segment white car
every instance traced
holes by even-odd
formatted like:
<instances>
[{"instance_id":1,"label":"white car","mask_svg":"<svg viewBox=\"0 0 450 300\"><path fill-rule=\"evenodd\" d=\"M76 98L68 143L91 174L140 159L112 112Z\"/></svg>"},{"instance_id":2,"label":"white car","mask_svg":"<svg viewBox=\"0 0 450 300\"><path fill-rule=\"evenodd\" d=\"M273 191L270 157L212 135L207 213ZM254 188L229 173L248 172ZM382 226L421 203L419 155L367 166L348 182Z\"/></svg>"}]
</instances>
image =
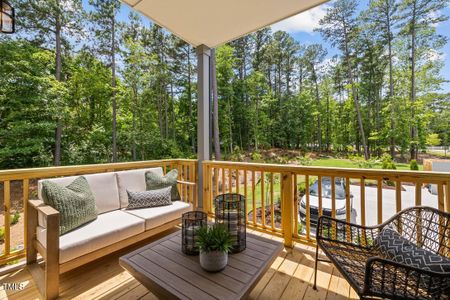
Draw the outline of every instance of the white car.
<instances>
[{"instance_id":1,"label":"white car","mask_svg":"<svg viewBox=\"0 0 450 300\"><path fill-rule=\"evenodd\" d=\"M346 221L346 209L345 180L342 178L335 178L335 198L336 218L342 220ZM322 177L322 211L323 215L331 217L332 206L331 187L331 177ZM317 224L318 220L319 201L318 192L318 180L309 186L310 192L310 220L311 224ZM304 225L306 222L306 194L301 199L299 205L299 214L300 220ZM350 194L350 211L352 212L353 195Z\"/></svg>"}]
</instances>

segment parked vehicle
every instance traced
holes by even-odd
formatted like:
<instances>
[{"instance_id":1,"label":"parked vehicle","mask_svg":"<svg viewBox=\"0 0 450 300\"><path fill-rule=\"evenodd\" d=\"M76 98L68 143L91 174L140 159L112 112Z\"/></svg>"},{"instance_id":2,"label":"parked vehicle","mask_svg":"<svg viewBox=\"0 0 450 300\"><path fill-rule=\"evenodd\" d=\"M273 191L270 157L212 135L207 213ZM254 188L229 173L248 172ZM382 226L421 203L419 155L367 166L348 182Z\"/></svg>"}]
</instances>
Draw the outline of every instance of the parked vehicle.
<instances>
[{"instance_id":1,"label":"parked vehicle","mask_svg":"<svg viewBox=\"0 0 450 300\"><path fill-rule=\"evenodd\" d=\"M346 198L345 189L346 191L345 180L342 178L335 178L335 203L336 213L335 217L342 220L346 220ZM322 211L323 215L330 216L332 215L332 183L330 177L322 177ZM319 189L318 185L319 181L315 181L309 188L310 192L310 220L311 224L317 224L319 213ZM300 220L304 225L306 222L306 195L304 195L299 202L299 210ZM353 195L350 193L350 211L352 211L353 203Z\"/></svg>"}]
</instances>

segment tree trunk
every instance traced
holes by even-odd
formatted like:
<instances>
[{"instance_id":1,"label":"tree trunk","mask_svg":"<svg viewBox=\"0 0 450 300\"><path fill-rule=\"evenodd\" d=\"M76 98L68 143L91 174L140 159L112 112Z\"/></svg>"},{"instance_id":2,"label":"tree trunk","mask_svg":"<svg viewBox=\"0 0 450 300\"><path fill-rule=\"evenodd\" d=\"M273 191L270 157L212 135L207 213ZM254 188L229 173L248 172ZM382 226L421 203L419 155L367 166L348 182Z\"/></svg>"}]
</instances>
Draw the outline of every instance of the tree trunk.
<instances>
[{"instance_id":1,"label":"tree trunk","mask_svg":"<svg viewBox=\"0 0 450 300\"><path fill-rule=\"evenodd\" d=\"M359 102L353 77L353 73L350 59L350 55L348 47L348 37L345 25L344 27L345 43L345 60L346 58L348 76L350 83L352 91L352 96L354 103L357 116L358 124L359 125L360 137L362 144L364 152L364 156L366 160L370 158L369 157L365 136L364 127L363 125L361 112Z\"/></svg>"},{"instance_id":2,"label":"tree trunk","mask_svg":"<svg viewBox=\"0 0 450 300\"><path fill-rule=\"evenodd\" d=\"M315 93L318 111L317 118L317 134L318 148L318 152L320 153L322 149L322 137L321 126L320 107L320 96L318 82L317 76L314 65L311 66L311 67L313 74L312 73L315 86Z\"/></svg>"},{"instance_id":3,"label":"tree trunk","mask_svg":"<svg viewBox=\"0 0 450 300\"><path fill-rule=\"evenodd\" d=\"M195 137L193 133L192 135L191 125L192 127L193 117L192 92L191 71L191 65L190 54L191 50L189 45L188 44L187 52L188 70L187 75L188 73L188 106L189 112L188 129L189 127L188 134L190 135L192 152L194 153L196 152Z\"/></svg>"},{"instance_id":4,"label":"tree trunk","mask_svg":"<svg viewBox=\"0 0 450 300\"><path fill-rule=\"evenodd\" d=\"M56 63L55 70L55 77L57 81L61 81L62 60L61 37L61 20L58 14L55 21L55 56ZM55 138L54 161L54 166L60 166L61 162L61 151L62 129L62 124L61 115L57 115L57 125L55 131ZM57 1L57 5L60 6L59 1Z\"/></svg>"},{"instance_id":5,"label":"tree trunk","mask_svg":"<svg viewBox=\"0 0 450 300\"><path fill-rule=\"evenodd\" d=\"M217 83L216 68L216 64L215 49L211 49L211 76L212 84L213 106L213 133L215 160L221 160L220 144L219 129L219 113L218 102Z\"/></svg>"},{"instance_id":6,"label":"tree trunk","mask_svg":"<svg viewBox=\"0 0 450 300\"><path fill-rule=\"evenodd\" d=\"M390 140L390 154L393 159L395 156L395 138L394 134L395 126L395 108L393 102L394 92L393 69L392 46L392 40L391 25L389 13L390 9L388 7L386 15L387 26L388 40L388 48L389 70L389 98L391 111L390 126L391 135ZM389 3L389 1L386 2Z\"/></svg>"},{"instance_id":7,"label":"tree trunk","mask_svg":"<svg viewBox=\"0 0 450 300\"><path fill-rule=\"evenodd\" d=\"M113 13L111 20L111 67L112 75L111 79L112 95L112 161L117 163L117 112L116 91L116 70L115 53L116 49L115 44L116 43L115 38L115 13Z\"/></svg>"},{"instance_id":8,"label":"tree trunk","mask_svg":"<svg viewBox=\"0 0 450 300\"><path fill-rule=\"evenodd\" d=\"M416 15L417 11L416 6L417 5L416 1L413 1L413 7L411 27L411 138L410 159L417 159L418 154L417 135L417 130L415 117L415 113L416 91L415 71L416 57Z\"/></svg>"}]
</instances>

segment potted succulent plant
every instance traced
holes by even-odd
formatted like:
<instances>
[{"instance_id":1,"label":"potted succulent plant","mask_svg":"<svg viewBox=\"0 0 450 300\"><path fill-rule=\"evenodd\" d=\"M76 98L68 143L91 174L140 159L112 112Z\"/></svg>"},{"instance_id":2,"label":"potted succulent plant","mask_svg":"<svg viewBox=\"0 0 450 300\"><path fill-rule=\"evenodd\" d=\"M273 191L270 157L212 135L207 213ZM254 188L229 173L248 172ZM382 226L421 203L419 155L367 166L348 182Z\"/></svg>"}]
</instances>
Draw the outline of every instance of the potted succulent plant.
<instances>
[{"instance_id":1,"label":"potted succulent plant","mask_svg":"<svg viewBox=\"0 0 450 300\"><path fill-rule=\"evenodd\" d=\"M223 224L216 224L210 227L206 226L202 227L197 231L197 245L200 251L200 264L203 269L210 272L217 272L223 269L227 265L228 259L228 253L232 246L232 239L228 230Z\"/></svg>"}]
</instances>

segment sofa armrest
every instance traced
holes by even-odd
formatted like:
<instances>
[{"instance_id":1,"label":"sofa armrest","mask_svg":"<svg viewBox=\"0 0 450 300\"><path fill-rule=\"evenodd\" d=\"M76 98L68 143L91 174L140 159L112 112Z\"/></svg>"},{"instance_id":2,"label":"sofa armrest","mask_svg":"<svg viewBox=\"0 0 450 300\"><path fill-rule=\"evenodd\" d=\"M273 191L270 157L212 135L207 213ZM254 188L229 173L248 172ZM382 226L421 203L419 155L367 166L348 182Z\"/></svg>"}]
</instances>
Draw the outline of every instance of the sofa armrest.
<instances>
[{"instance_id":1,"label":"sofa armrest","mask_svg":"<svg viewBox=\"0 0 450 300\"><path fill-rule=\"evenodd\" d=\"M28 205L33 208L36 209L37 209L37 207L45 205L45 203L41 200L28 200Z\"/></svg>"},{"instance_id":2,"label":"sofa armrest","mask_svg":"<svg viewBox=\"0 0 450 300\"><path fill-rule=\"evenodd\" d=\"M196 183L194 182L185 181L177 180L177 183L190 186L196 186Z\"/></svg>"}]
</instances>

